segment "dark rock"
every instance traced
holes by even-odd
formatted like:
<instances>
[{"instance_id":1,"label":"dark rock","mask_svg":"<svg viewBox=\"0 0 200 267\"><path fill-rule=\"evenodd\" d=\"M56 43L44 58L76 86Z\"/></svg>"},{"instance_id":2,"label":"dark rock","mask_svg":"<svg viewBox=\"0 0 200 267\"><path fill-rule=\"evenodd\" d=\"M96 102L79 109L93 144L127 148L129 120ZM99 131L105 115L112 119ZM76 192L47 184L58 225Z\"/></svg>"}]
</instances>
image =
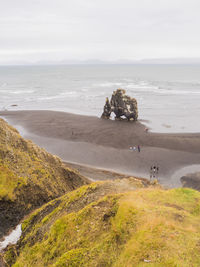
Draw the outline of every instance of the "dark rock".
<instances>
[{"instance_id":1,"label":"dark rock","mask_svg":"<svg viewBox=\"0 0 200 267\"><path fill-rule=\"evenodd\" d=\"M107 220L111 217L114 217L116 213L117 212L111 211L108 212L110 213L105 213L103 216L103 221L109 221Z\"/></svg>"},{"instance_id":2,"label":"dark rock","mask_svg":"<svg viewBox=\"0 0 200 267\"><path fill-rule=\"evenodd\" d=\"M196 190L200 191L200 172L196 172L198 173L193 173L185 175L186 176L181 177L181 180L180 178L183 187L191 188Z\"/></svg>"},{"instance_id":3,"label":"dark rock","mask_svg":"<svg viewBox=\"0 0 200 267\"><path fill-rule=\"evenodd\" d=\"M106 102L104 106L104 110L102 115L101 117L105 119L109 119L112 112L114 112L116 116L115 119L121 119L122 116L129 120L133 120L136 121L138 117L138 113L137 102L135 98L131 98L130 96L126 95L126 91L122 89L117 89L117 90L113 92L110 102L108 98L106 98Z\"/></svg>"},{"instance_id":4,"label":"dark rock","mask_svg":"<svg viewBox=\"0 0 200 267\"><path fill-rule=\"evenodd\" d=\"M104 110L102 114L101 118L105 119L109 119L112 111L111 108L111 106L108 98L107 96L106 101L104 106Z\"/></svg>"}]
</instances>

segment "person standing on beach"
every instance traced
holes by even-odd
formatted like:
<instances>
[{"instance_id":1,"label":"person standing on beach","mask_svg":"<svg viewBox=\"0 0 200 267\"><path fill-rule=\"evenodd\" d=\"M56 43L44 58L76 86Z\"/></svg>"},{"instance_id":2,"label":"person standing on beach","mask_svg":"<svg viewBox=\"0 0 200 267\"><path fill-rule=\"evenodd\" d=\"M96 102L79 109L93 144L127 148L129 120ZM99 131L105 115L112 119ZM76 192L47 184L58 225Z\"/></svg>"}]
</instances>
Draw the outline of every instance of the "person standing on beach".
<instances>
[{"instance_id":1,"label":"person standing on beach","mask_svg":"<svg viewBox=\"0 0 200 267\"><path fill-rule=\"evenodd\" d=\"M141 150L140 145L138 145L138 152L142 151Z\"/></svg>"},{"instance_id":2,"label":"person standing on beach","mask_svg":"<svg viewBox=\"0 0 200 267\"><path fill-rule=\"evenodd\" d=\"M153 173L153 167L151 165L150 170L150 181L152 179Z\"/></svg>"},{"instance_id":3,"label":"person standing on beach","mask_svg":"<svg viewBox=\"0 0 200 267\"><path fill-rule=\"evenodd\" d=\"M156 178L156 166L154 164L153 169L153 178Z\"/></svg>"}]
</instances>

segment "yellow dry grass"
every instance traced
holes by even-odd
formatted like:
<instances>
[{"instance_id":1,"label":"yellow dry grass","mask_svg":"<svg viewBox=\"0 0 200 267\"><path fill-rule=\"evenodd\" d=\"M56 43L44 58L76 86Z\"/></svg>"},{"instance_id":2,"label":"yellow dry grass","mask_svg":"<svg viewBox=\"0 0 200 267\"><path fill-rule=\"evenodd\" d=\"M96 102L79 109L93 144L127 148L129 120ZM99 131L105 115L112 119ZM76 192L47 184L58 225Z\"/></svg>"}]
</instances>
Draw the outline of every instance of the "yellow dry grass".
<instances>
[{"instance_id":1,"label":"yellow dry grass","mask_svg":"<svg viewBox=\"0 0 200 267\"><path fill-rule=\"evenodd\" d=\"M192 266L196 267L200 267L200 227L199 223L200 215L200 193L194 190L188 189L181 189L164 190L156 188L150 188L148 189L139 189L135 191L119 194L112 194L104 197L85 206L76 212L57 212L56 221L50 213L48 220L43 219L42 223L34 225L32 229L28 234L25 246L19 253L16 262L13 266L17 267L28 266L82 266L95 267L106 266L121 267L150 266L161 267L174 266L188 267ZM32 243L28 241L35 235L34 229L45 229L45 224L48 224L46 231L39 241ZM81 188L73 192L73 199L78 200L79 196L83 197L87 199L89 196L89 191L84 186L84 193L80 194ZM66 208L70 201L66 205L66 197L62 197L65 204L62 201L60 205ZM94 190L98 190L99 184L95 184Z\"/></svg>"}]
</instances>

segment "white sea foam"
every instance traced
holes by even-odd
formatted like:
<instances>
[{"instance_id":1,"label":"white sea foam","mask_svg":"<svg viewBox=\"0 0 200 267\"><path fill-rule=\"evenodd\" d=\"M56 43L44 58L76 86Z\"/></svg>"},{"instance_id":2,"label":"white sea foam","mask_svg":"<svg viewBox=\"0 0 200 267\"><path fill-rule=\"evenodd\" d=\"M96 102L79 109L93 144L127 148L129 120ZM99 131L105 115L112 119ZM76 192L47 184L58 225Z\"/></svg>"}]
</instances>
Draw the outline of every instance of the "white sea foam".
<instances>
[{"instance_id":1,"label":"white sea foam","mask_svg":"<svg viewBox=\"0 0 200 267\"><path fill-rule=\"evenodd\" d=\"M172 88L163 88L159 86L154 86L149 84L144 83L144 85L141 85L141 83L139 84L130 84L125 87L125 89L127 88L129 90L134 92L138 91L143 92L149 92L159 94L176 95L200 95L200 91L184 90L176 90Z\"/></svg>"},{"instance_id":2,"label":"white sea foam","mask_svg":"<svg viewBox=\"0 0 200 267\"><path fill-rule=\"evenodd\" d=\"M12 90L14 91L6 90L0 90L1 93L12 94L30 94L35 92L35 90Z\"/></svg>"},{"instance_id":3,"label":"white sea foam","mask_svg":"<svg viewBox=\"0 0 200 267\"><path fill-rule=\"evenodd\" d=\"M125 82L133 82L133 79L125 78L123 78L122 81Z\"/></svg>"},{"instance_id":4,"label":"white sea foam","mask_svg":"<svg viewBox=\"0 0 200 267\"><path fill-rule=\"evenodd\" d=\"M12 110L29 109L34 109L38 110L42 109L57 110L69 112L77 112L87 115L97 115L101 114L106 97L111 97L113 90L119 88L124 88L129 96L134 97L138 100L139 113L140 119L150 120L153 130L160 130L167 131L161 126L164 120L173 126L168 129L169 132L182 131L182 126L184 126L184 131L200 131L200 127L198 123L200 114L199 104L200 100L200 78L199 74L200 70L200 66L183 66L179 67L167 66L146 66L97 66L93 69L89 66L78 66L61 68L58 66L35 67L30 69L14 67L17 71L12 73L12 77L6 67L1 74L0 85L0 108L5 107ZM190 113L186 112L186 108L190 104ZM17 108L10 106L17 103ZM40 75L42 70L45 75ZM171 121L173 117L175 121Z\"/></svg>"},{"instance_id":5,"label":"white sea foam","mask_svg":"<svg viewBox=\"0 0 200 267\"><path fill-rule=\"evenodd\" d=\"M84 92L88 92L90 90L87 88L82 88L81 91Z\"/></svg>"},{"instance_id":6,"label":"white sea foam","mask_svg":"<svg viewBox=\"0 0 200 267\"><path fill-rule=\"evenodd\" d=\"M59 95L50 96L38 97L37 100L40 101L47 100L51 100L61 98L63 97L59 94Z\"/></svg>"},{"instance_id":7,"label":"white sea foam","mask_svg":"<svg viewBox=\"0 0 200 267\"><path fill-rule=\"evenodd\" d=\"M175 95L199 95L200 93L200 92L196 91L180 90L169 89L159 88L158 92L157 90L156 93L160 94Z\"/></svg>"},{"instance_id":8,"label":"white sea foam","mask_svg":"<svg viewBox=\"0 0 200 267\"><path fill-rule=\"evenodd\" d=\"M21 228L21 224L19 224L9 235L5 236L3 241L1 242L0 243L0 252L4 249L10 244L16 244L20 237L22 232Z\"/></svg>"},{"instance_id":9,"label":"white sea foam","mask_svg":"<svg viewBox=\"0 0 200 267\"><path fill-rule=\"evenodd\" d=\"M3 83L2 82L1 87L3 87L7 86L7 83Z\"/></svg>"},{"instance_id":10,"label":"white sea foam","mask_svg":"<svg viewBox=\"0 0 200 267\"><path fill-rule=\"evenodd\" d=\"M93 97L98 97L96 98L104 96L106 96L104 97L108 96L108 93L106 92L103 92L93 95Z\"/></svg>"},{"instance_id":11,"label":"white sea foam","mask_svg":"<svg viewBox=\"0 0 200 267\"><path fill-rule=\"evenodd\" d=\"M60 94L62 96L75 96L79 95L79 92L75 91L67 91Z\"/></svg>"},{"instance_id":12,"label":"white sea foam","mask_svg":"<svg viewBox=\"0 0 200 267\"><path fill-rule=\"evenodd\" d=\"M8 93L17 94L30 94L36 92L33 90L17 90L19 91L14 91Z\"/></svg>"},{"instance_id":13,"label":"white sea foam","mask_svg":"<svg viewBox=\"0 0 200 267\"><path fill-rule=\"evenodd\" d=\"M147 91L152 90L158 90L159 88L158 86L154 86L146 84L137 84L134 83L126 85L124 89L129 88L127 89L141 90L139 91L144 90L146 91L149 90Z\"/></svg>"},{"instance_id":14,"label":"white sea foam","mask_svg":"<svg viewBox=\"0 0 200 267\"><path fill-rule=\"evenodd\" d=\"M113 87L115 89L116 86L123 86L124 83L116 82L103 82L105 83L101 83L93 84L93 86L98 87Z\"/></svg>"},{"instance_id":15,"label":"white sea foam","mask_svg":"<svg viewBox=\"0 0 200 267\"><path fill-rule=\"evenodd\" d=\"M70 92L65 92L55 95L49 96L39 97L38 99L39 101L48 100L63 98L67 96L68 97L76 97L81 95L77 92L75 91L68 91Z\"/></svg>"}]
</instances>

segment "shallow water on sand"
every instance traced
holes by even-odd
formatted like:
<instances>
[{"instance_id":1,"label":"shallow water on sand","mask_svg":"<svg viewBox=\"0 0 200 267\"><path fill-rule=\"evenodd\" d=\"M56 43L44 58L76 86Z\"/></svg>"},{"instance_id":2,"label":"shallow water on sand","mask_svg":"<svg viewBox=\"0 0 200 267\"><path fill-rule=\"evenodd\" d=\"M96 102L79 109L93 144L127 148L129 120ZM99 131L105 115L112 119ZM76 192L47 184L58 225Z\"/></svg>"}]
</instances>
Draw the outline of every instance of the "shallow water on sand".
<instances>
[{"instance_id":1,"label":"shallow water on sand","mask_svg":"<svg viewBox=\"0 0 200 267\"><path fill-rule=\"evenodd\" d=\"M186 158L185 161L192 162L189 160L192 154L179 151L177 155L175 151L166 149L146 147L142 147L142 151L141 153L130 151L130 149L118 149L110 147L106 147L90 143L77 141L72 141L38 135L30 132L20 125L14 124L22 136L27 139L31 139L35 143L41 147L45 148L50 153L58 155L64 161L82 165L90 167L104 169L104 170L113 171L127 175L141 177L150 179L150 166L156 163L159 167L159 174L157 178L160 184L169 188L179 187L182 186L180 179L181 177L189 172L199 171L200 165L191 164L183 169L181 166L183 161L177 161L175 165L173 165L175 157L182 158L184 154ZM167 165L165 157L169 159ZM170 165L170 167L166 166Z\"/></svg>"},{"instance_id":2,"label":"shallow water on sand","mask_svg":"<svg viewBox=\"0 0 200 267\"><path fill-rule=\"evenodd\" d=\"M180 179L181 177L186 175L189 174L193 173L200 172L200 164L191 164L193 165L189 165L179 169L175 172L174 173L172 176L172 181L178 181L180 187L182 185Z\"/></svg>"},{"instance_id":3,"label":"shallow water on sand","mask_svg":"<svg viewBox=\"0 0 200 267\"><path fill-rule=\"evenodd\" d=\"M14 66L0 67L0 109L17 110L30 110L34 109L38 110L42 109L57 110L86 115L91 115L100 116L107 96L111 96L114 89L121 88L127 89L127 94L138 99L139 113L139 119L147 120L146 124L154 131L165 132L200 132L199 118L200 114L199 104L200 100L200 66L195 65L111 65L70 65L66 66Z\"/></svg>"}]
</instances>

